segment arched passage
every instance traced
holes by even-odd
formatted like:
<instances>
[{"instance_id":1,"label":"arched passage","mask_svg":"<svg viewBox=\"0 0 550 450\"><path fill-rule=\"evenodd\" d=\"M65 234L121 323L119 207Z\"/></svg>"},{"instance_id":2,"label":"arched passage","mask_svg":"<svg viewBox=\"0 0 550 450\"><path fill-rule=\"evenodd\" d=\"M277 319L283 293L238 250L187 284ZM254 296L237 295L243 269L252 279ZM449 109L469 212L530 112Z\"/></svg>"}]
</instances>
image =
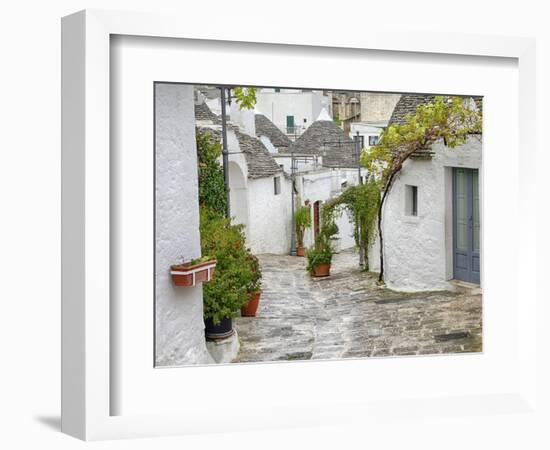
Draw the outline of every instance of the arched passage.
<instances>
[{"instance_id":1,"label":"arched passage","mask_svg":"<svg viewBox=\"0 0 550 450\"><path fill-rule=\"evenodd\" d=\"M248 204L247 181L239 165L233 161L229 161L229 176L230 198L230 203L231 215L233 223L239 224L248 225Z\"/></svg>"}]
</instances>

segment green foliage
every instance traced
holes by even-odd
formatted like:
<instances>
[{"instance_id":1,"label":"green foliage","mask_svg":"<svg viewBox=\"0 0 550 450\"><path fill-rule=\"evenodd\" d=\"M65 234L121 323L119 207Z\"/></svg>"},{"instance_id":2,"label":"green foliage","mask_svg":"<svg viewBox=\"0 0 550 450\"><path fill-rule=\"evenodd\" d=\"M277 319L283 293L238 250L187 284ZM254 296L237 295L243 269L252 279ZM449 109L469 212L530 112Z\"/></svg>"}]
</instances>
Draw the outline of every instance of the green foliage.
<instances>
[{"instance_id":1,"label":"green foliage","mask_svg":"<svg viewBox=\"0 0 550 450\"><path fill-rule=\"evenodd\" d=\"M314 246L306 250L307 263L306 269L311 275L316 267L321 264L325 263L330 264L332 260L333 251L329 244L326 246L320 247Z\"/></svg>"},{"instance_id":2,"label":"green foliage","mask_svg":"<svg viewBox=\"0 0 550 450\"><path fill-rule=\"evenodd\" d=\"M367 183L348 187L340 196L335 199L335 204L346 210L354 225L354 237L355 243L363 255L365 263L365 270L369 270L368 252L373 243L376 229L376 221L380 200L380 193L378 184L371 177Z\"/></svg>"},{"instance_id":3,"label":"green foliage","mask_svg":"<svg viewBox=\"0 0 550 450\"><path fill-rule=\"evenodd\" d=\"M334 211L332 204L327 203L322 205L320 213L320 228L319 233L315 239L314 246L306 251L307 264L306 269L311 274L318 264L326 263L330 264L333 256L333 250L331 242L331 238L335 236L338 232L338 228L335 222Z\"/></svg>"},{"instance_id":4,"label":"green foliage","mask_svg":"<svg viewBox=\"0 0 550 450\"><path fill-rule=\"evenodd\" d=\"M294 215L297 243L299 247L303 247L303 242L304 234L305 230L311 227L311 212L309 207L305 206L301 206L297 208Z\"/></svg>"},{"instance_id":5,"label":"green foliage","mask_svg":"<svg viewBox=\"0 0 550 450\"><path fill-rule=\"evenodd\" d=\"M253 109L255 105L257 100L256 93L256 88L246 87L233 87L233 93L236 101L240 109Z\"/></svg>"},{"instance_id":6,"label":"green foliage","mask_svg":"<svg viewBox=\"0 0 550 450\"><path fill-rule=\"evenodd\" d=\"M203 284L204 319L212 319L216 325L223 317L234 317L239 308L248 302L249 293L259 290L261 283L261 271L256 257L252 255L246 247L245 238L242 225L232 225L229 219L225 219L226 203L226 198L224 186L223 169L219 162L219 158L221 154L221 145L213 140L209 134L197 132L197 146L199 181L201 253L217 260L215 275L211 281Z\"/></svg>"},{"instance_id":7,"label":"green foliage","mask_svg":"<svg viewBox=\"0 0 550 450\"><path fill-rule=\"evenodd\" d=\"M199 204L222 215L226 212L227 201L225 191L223 169L219 161L222 149L220 143L213 140L209 134L197 132L196 134L199 178L198 188L199 190Z\"/></svg>"},{"instance_id":8,"label":"green foliage","mask_svg":"<svg viewBox=\"0 0 550 450\"><path fill-rule=\"evenodd\" d=\"M417 106L416 113L407 115L403 124L392 124L383 131L377 145L362 152L361 161L370 174L374 174L384 187L393 172L400 170L403 162L415 152L424 148L437 139L443 139L446 145L451 148L464 144L468 135L482 133L482 118L481 113L465 106L462 98L457 96L446 98L437 95L433 102Z\"/></svg>"},{"instance_id":9,"label":"green foliage","mask_svg":"<svg viewBox=\"0 0 550 450\"><path fill-rule=\"evenodd\" d=\"M250 294L259 291L261 288L261 282L262 274L261 269L258 258L252 254L248 254L247 260L251 270L252 276L248 285L247 286L247 292Z\"/></svg>"},{"instance_id":10,"label":"green foliage","mask_svg":"<svg viewBox=\"0 0 550 450\"><path fill-rule=\"evenodd\" d=\"M235 317L238 309L248 302L249 289L257 287L261 273L253 271L254 265L251 261L251 254L245 246L245 239L242 225L232 225L229 220L211 209L200 207L200 223L201 249L202 253L210 255L217 260L215 275L211 281L203 284L204 317L212 319L216 325L223 317Z\"/></svg>"}]
</instances>

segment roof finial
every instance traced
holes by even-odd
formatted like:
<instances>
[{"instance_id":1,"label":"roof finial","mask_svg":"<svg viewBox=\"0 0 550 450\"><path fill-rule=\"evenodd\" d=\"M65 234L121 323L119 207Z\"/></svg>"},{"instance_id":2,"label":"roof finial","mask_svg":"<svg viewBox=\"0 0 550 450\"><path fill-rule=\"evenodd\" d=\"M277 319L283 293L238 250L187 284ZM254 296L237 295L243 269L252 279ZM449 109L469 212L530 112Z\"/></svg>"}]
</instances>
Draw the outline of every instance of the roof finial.
<instances>
[{"instance_id":1,"label":"roof finial","mask_svg":"<svg viewBox=\"0 0 550 450\"><path fill-rule=\"evenodd\" d=\"M316 121L331 121L333 120L330 116L326 108L324 107L323 107Z\"/></svg>"}]
</instances>

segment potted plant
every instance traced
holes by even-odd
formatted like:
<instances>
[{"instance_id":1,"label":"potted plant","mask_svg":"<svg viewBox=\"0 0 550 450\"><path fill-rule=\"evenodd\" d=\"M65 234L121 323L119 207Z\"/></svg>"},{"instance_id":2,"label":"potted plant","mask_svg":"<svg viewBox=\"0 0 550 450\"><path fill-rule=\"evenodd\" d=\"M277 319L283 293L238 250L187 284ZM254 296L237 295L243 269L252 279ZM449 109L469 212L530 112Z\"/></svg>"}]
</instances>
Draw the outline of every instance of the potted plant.
<instances>
[{"instance_id":1,"label":"potted plant","mask_svg":"<svg viewBox=\"0 0 550 450\"><path fill-rule=\"evenodd\" d=\"M255 255L250 254L248 258L252 273L252 277L247 288L249 299L247 303L241 307L241 316L246 317L255 317L258 308L261 295L261 270L258 259Z\"/></svg>"},{"instance_id":2,"label":"potted plant","mask_svg":"<svg viewBox=\"0 0 550 450\"><path fill-rule=\"evenodd\" d=\"M321 227L319 233L316 238L313 247L306 252L307 262L306 270L314 277L325 277L330 275L330 269L332 258L334 251L331 242L333 237L337 235L338 229L333 217L333 209L329 207L323 207L321 214Z\"/></svg>"},{"instance_id":3,"label":"potted plant","mask_svg":"<svg viewBox=\"0 0 550 450\"><path fill-rule=\"evenodd\" d=\"M244 244L245 240L242 225L232 225L228 219L208 208L201 208L200 226L201 240L201 249L204 254L213 255L217 261L216 270L216 275L211 282L203 285L203 310L205 326L205 335L208 341L226 338L233 334L232 318L236 316L241 307L249 301L249 294L248 290L254 277L249 259L250 253Z\"/></svg>"},{"instance_id":4,"label":"potted plant","mask_svg":"<svg viewBox=\"0 0 550 450\"><path fill-rule=\"evenodd\" d=\"M215 259L208 256L202 256L202 257L194 259L188 262L171 266L170 270L173 283L176 286L194 286L202 282L207 282L211 280L214 274L217 261Z\"/></svg>"},{"instance_id":5,"label":"potted plant","mask_svg":"<svg viewBox=\"0 0 550 450\"><path fill-rule=\"evenodd\" d=\"M311 226L311 214L309 206L300 206L296 211L294 215L295 223L295 227L297 242L296 255L302 257L305 255L304 238L304 234L305 230Z\"/></svg>"},{"instance_id":6,"label":"potted plant","mask_svg":"<svg viewBox=\"0 0 550 450\"><path fill-rule=\"evenodd\" d=\"M330 275L330 270L333 252L330 245L319 246L315 245L306 251L307 263L307 271L314 277L325 277Z\"/></svg>"}]
</instances>

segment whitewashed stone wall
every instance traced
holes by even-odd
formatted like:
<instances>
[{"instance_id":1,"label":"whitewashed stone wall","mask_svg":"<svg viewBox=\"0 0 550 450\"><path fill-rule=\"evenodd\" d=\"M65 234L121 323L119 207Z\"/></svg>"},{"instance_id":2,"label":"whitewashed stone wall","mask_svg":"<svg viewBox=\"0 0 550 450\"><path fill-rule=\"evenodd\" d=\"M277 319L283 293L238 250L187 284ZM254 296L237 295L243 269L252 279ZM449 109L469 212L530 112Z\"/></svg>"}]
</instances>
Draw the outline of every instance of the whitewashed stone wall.
<instances>
[{"instance_id":1,"label":"whitewashed stone wall","mask_svg":"<svg viewBox=\"0 0 550 450\"><path fill-rule=\"evenodd\" d=\"M299 90L290 90L281 89L281 92L276 92L272 89L261 89L257 94L257 98L256 109L267 117L278 127L282 130L285 130L286 124L286 117L290 115L294 116L295 126L306 129L316 120L322 109L330 107L330 98L324 95L321 91L303 92Z\"/></svg>"},{"instance_id":2,"label":"whitewashed stone wall","mask_svg":"<svg viewBox=\"0 0 550 450\"><path fill-rule=\"evenodd\" d=\"M314 242L313 221L313 204L318 201L324 202L338 195L341 191L341 180L346 179L351 184L355 184L357 180L353 178L353 173L347 170L337 169L323 169L313 172L304 173L297 177L297 187L300 196L303 202L308 201L311 206L312 219L311 221L312 225L310 229L306 230L304 237L304 243L306 247L312 246ZM355 242L353 236L353 227L346 212L344 212L336 221L339 231L338 236L340 241L338 245L340 249L347 249L355 246Z\"/></svg>"},{"instance_id":3,"label":"whitewashed stone wall","mask_svg":"<svg viewBox=\"0 0 550 450\"><path fill-rule=\"evenodd\" d=\"M196 149L194 119L193 86L171 84L156 84L156 146L155 150L156 168L156 232L155 236L156 250L155 258L156 268L155 274L156 292L155 314L156 330L156 365L167 366L208 363L212 361L205 345L203 313L202 287L173 287L169 271L170 265L180 262L182 255L186 260L200 256L200 248Z\"/></svg>"},{"instance_id":4,"label":"whitewashed stone wall","mask_svg":"<svg viewBox=\"0 0 550 450\"><path fill-rule=\"evenodd\" d=\"M280 172L281 191L279 195L274 195L274 177L270 177L248 180L249 202L249 228L247 234L248 244L254 253L288 254L290 250L291 220L291 182Z\"/></svg>"},{"instance_id":5,"label":"whitewashed stone wall","mask_svg":"<svg viewBox=\"0 0 550 450\"><path fill-rule=\"evenodd\" d=\"M395 183L385 205L383 222L385 266L385 281L390 288L405 291L440 290L450 288L448 281L453 278L453 248L452 167L481 169L482 145L478 137L470 137L464 145L454 149L446 148L441 141L431 146L436 155L430 160L411 159L407 161ZM418 187L418 216L414 217L405 215L405 185L413 185ZM369 255L371 270L379 271L379 245L377 240ZM482 173L480 169L480 199L482 199ZM484 206L480 204L480 217Z\"/></svg>"}]
</instances>

